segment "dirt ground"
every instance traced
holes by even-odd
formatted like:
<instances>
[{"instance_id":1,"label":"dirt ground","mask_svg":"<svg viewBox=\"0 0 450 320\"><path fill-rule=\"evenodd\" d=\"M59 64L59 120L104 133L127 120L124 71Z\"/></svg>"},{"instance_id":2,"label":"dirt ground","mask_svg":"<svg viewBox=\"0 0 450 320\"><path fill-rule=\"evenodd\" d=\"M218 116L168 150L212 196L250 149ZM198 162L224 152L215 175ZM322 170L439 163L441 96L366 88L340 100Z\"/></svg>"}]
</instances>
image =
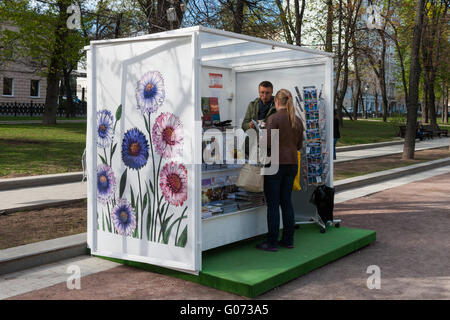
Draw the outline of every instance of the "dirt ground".
<instances>
[{"instance_id":1,"label":"dirt ground","mask_svg":"<svg viewBox=\"0 0 450 320\"><path fill-rule=\"evenodd\" d=\"M64 206L63 207L12 213L7 215L0 215L0 249L8 248L40 241L86 232L86 225L87 221L86 212L86 201L77 204ZM365 159L341 163L336 163L334 168L335 176L335 180L346 178L350 175L354 176L393 168L448 157L450 157L450 152L448 148L433 149L420 151L415 153L416 160L401 160L401 155L396 155Z\"/></svg>"},{"instance_id":2,"label":"dirt ground","mask_svg":"<svg viewBox=\"0 0 450 320\"><path fill-rule=\"evenodd\" d=\"M29 211L17 212L5 215L0 215L0 249L8 248L45 240L82 233L86 232L87 218L87 201L82 201L78 203L60 207Z\"/></svg>"},{"instance_id":3,"label":"dirt ground","mask_svg":"<svg viewBox=\"0 0 450 320\"><path fill-rule=\"evenodd\" d=\"M378 239L372 244L272 290L256 298L274 300L314 300L318 299L351 300L391 299L398 300L409 299L450 300L450 255L446 254L450 251L450 173L419 181L341 203L335 205L335 217L342 220L342 226L376 230ZM139 300L156 299L166 300L205 299L209 300L236 299L243 299L243 297L172 277L125 266L120 266L109 270L89 275L81 278L81 290L68 290L65 282L10 298L12 300L62 300L73 299L128 300L135 299ZM367 271L369 266L379 267L381 281L379 289L369 289L367 285L369 278L372 274Z\"/></svg>"}]
</instances>

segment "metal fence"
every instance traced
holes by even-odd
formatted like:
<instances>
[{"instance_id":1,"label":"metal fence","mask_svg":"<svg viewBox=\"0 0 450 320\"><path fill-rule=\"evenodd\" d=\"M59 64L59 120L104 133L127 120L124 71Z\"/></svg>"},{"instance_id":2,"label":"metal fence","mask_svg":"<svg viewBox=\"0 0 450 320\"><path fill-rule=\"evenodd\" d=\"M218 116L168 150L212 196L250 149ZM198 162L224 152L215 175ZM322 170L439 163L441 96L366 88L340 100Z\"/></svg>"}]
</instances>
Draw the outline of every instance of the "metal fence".
<instances>
[{"instance_id":1,"label":"metal fence","mask_svg":"<svg viewBox=\"0 0 450 320\"><path fill-rule=\"evenodd\" d=\"M0 102L0 116L29 116L31 117L36 116L42 116L44 112L44 103L34 103L31 100L30 103L14 102ZM86 101L81 101L79 102L74 102L75 108L75 117L86 117L87 105ZM57 110L57 116L63 117L66 115L66 111L64 103L59 103Z\"/></svg>"}]
</instances>

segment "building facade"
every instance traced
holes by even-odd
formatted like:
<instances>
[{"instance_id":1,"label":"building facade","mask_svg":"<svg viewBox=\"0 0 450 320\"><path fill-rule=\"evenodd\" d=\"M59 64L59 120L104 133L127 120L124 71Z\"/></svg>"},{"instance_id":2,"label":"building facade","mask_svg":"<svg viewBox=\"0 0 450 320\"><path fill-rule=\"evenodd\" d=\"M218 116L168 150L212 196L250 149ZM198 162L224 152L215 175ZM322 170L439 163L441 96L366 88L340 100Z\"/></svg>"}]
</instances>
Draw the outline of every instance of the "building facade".
<instances>
[{"instance_id":1,"label":"building facade","mask_svg":"<svg viewBox=\"0 0 450 320\"><path fill-rule=\"evenodd\" d=\"M16 63L11 63L5 68L0 68L0 103L28 103L32 102L38 104L44 103L45 101L47 83L45 78L35 73L26 66Z\"/></svg>"},{"instance_id":2,"label":"building facade","mask_svg":"<svg viewBox=\"0 0 450 320\"><path fill-rule=\"evenodd\" d=\"M10 61L0 61L0 103L32 103L40 104L45 102L46 90L47 87L46 78L41 76L32 66L32 64L25 61L19 61L15 59L11 59ZM18 28L7 23L3 23L0 28L16 31L19 29Z\"/></svg>"}]
</instances>

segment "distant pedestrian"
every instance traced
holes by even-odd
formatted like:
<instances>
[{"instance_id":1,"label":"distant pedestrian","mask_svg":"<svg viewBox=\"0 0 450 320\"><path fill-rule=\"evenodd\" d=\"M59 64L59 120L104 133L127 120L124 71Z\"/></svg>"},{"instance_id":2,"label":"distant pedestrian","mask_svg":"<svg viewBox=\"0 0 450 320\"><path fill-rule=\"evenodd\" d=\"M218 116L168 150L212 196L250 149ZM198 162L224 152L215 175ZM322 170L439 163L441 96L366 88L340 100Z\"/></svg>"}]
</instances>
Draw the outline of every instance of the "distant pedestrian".
<instances>
[{"instance_id":1,"label":"distant pedestrian","mask_svg":"<svg viewBox=\"0 0 450 320\"><path fill-rule=\"evenodd\" d=\"M336 160L336 146L337 142L340 137L339 125L339 118L336 110L334 110L334 142L333 159Z\"/></svg>"}]
</instances>

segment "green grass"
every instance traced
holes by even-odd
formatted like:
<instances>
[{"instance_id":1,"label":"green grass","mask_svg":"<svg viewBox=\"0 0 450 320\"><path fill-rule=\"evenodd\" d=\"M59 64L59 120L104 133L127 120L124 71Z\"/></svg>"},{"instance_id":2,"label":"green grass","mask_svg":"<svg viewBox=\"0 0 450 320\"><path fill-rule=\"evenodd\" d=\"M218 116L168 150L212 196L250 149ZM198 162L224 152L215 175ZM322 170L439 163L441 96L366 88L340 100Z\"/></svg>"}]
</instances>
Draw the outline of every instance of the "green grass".
<instances>
[{"instance_id":1,"label":"green grass","mask_svg":"<svg viewBox=\"0 0 450 320\"><path fill-rule=\"evenodd\" d=\"M437 124L440 126L450 126L450 121L448 124L444 123L443 122L441 117L438 117L437 120ZM399 119L401 117L397 116L395 117L388 117L387 120L388 122L393 121L395 121ZM382 118L368 118L371 120L375 120L382 121ZM420 121L422 119L421 116L418 116L417 119L417 121ZM406 122L406 116L402 117L404 118Z\"/></svg>"},{"instance_id":2,"label":"green grass","mask_svg":"<svg viewBox=\"0 0 450 320\"><path fill-rule=\"evenodd\" d=\"M340 129L341 137L338 141L337 146L374 143L399 139L398 134L398 126L388 122L387 123L376 121L359 120L353 121L344 119L344 126Z\"/></svg>"},{"instance_id":3,"label":"green grass","mask_svg":"<svg viewBox=\"0 0 450 320\"><path fill-rule=\"evenodd\" d=\"M42 117L40 116L32 116L34 117L26 116L16 116L18 117L12 116L0 116L0 121L18 121L37 120L42 120ZM57 120L86 120L86 117L68 117L70 118L64 117L57 117Z\"/></svg>"},{"instance_id":4,"label":"green grass","mask_svg":"<svg viewBox=\"0 0 450 320\"><path fill-rule=\"evenodd\" d=\"M17 124L19 125L6 124L0 125L0 177L9 177L21 175L36 175L79 171L82 169L81 160L82 154L85 148L86 130L86 123L66 123L57 125L25 124Z\"/></svg>"}]
</instances>

